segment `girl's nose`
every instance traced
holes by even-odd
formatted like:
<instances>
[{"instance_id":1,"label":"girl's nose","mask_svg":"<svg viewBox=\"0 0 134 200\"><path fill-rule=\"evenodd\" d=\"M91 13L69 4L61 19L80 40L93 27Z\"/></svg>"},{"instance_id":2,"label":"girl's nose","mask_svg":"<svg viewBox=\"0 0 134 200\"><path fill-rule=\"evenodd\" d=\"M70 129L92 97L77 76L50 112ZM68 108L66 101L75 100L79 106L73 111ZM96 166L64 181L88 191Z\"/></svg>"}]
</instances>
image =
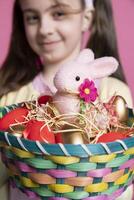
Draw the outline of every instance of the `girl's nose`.
<instances>
[{"instance_id":1,"label":"girl's nose","mask_svg":"<svg viewBox=\"0 0 134 200\"><path fill-rule=\"evenodd\" d=\"M55 28L54 23L52 20L47 17L45 17L41 19L39 30L39 33L44 36L49 34L53 34Z\"/></svg>"}]
</instances>

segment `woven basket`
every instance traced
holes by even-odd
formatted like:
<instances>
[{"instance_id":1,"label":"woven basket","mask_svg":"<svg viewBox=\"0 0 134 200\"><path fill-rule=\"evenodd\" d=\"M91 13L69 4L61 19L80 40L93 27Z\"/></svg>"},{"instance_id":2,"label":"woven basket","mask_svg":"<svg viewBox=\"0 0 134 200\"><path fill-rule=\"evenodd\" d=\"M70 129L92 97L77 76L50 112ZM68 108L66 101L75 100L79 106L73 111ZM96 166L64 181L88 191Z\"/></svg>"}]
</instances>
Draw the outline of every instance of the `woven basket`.
<instances>
[{"instance_id":1,"label":"woven basket","mask_svg":"<svg viewBox=\"0 0 134 200\"><path fill-rule=\"evenodd\" d=\"M84 199L85 200L114 200L123 193L124 190L132 183L134 176L134 138L132 138L104 144L100 143L98 144L79 145L64 144L47 144L28 140L16 137L9 133L5 132L0 132L0 142L2 159L9 171L10 181L12 185L20 189L30 197L38 197L43 200L47 199L52 200ZM1 116L2 116L18 105L14 105L7 107L1 108Z\"/></svg>"}]
</instances>

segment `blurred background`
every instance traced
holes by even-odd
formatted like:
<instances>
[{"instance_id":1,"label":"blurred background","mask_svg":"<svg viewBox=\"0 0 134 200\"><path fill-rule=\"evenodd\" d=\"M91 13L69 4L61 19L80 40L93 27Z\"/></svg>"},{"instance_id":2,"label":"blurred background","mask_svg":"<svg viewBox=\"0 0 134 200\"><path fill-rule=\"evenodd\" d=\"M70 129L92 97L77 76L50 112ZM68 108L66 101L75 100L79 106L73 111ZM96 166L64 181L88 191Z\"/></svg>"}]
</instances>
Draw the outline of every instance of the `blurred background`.
<instances>
[{"instance_id":1,"label":"blurred background","mask_svg":"<svg viewBox=\"0 0 134 200\"><path fill-rule=\"evenodd\" d=\"M134 0L112 0L116 30L118 42L118 46L121 59L124 69L129 87L130 87L133 97L134 99ZM0 0L0 31L0 66L2 63L7 53L11 30L12 14L13 0Z\"/></svg>"}]
</instances>

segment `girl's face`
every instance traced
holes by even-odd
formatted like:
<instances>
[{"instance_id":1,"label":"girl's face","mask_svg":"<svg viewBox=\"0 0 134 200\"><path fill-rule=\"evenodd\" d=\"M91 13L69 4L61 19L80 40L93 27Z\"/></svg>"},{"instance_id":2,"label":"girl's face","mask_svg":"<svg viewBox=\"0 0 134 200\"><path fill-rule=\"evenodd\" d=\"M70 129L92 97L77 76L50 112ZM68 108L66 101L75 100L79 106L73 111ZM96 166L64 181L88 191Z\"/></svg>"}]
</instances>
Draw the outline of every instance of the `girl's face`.
<instances>
[{"instance_id":1,"label":"girl's face","mask_svg":"<svg viewBox=\"0 0 134 200\"><path fill-rule=\"evenodd\" d=\"M62 62L67 59L72 58L76 56L80 50L81 46L82 33L85 29L86 18L85 15L85 11L82 7L80 0L61 0L57 3L52 0L20 0L20 5L23 13L24 19L24 23L27 40L31 47L45 62L47 64Z\"/></svg>"}]
</instances>

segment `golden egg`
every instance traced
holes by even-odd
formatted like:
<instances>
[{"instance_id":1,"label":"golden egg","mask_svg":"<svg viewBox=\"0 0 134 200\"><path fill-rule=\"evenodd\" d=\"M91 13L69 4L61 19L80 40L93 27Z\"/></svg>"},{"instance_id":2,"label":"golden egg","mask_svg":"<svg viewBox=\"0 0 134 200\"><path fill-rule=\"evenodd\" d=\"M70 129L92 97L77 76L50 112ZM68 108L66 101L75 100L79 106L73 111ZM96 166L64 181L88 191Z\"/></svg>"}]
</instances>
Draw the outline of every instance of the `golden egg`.
<instances>
[{"instance_id":1,"label":"golden egg","mask_svg":"<svg viewBox=\"0 0 134 200\"><path fill-rule=\"evenodd\" d=\"M115 98L113 102L114 107L117 115L119 117L119 121L122 122L127 122L128 118L128 111L127 104L125 100L122 96L117 95L116 97L115 95Z\"/></svg>"},{"instance_id":2,"label":"golden egg","mask_svg":"<svg viewBox=\"0 0 134 200\"><path fill-rule=\"evenodd\" d=\"M67 132L69 133L64 133L62 134L63 142L63 143L68 144L83 144L84 142L82 135L82 133L78 132Z\"/></svg>"}]
</instances>

